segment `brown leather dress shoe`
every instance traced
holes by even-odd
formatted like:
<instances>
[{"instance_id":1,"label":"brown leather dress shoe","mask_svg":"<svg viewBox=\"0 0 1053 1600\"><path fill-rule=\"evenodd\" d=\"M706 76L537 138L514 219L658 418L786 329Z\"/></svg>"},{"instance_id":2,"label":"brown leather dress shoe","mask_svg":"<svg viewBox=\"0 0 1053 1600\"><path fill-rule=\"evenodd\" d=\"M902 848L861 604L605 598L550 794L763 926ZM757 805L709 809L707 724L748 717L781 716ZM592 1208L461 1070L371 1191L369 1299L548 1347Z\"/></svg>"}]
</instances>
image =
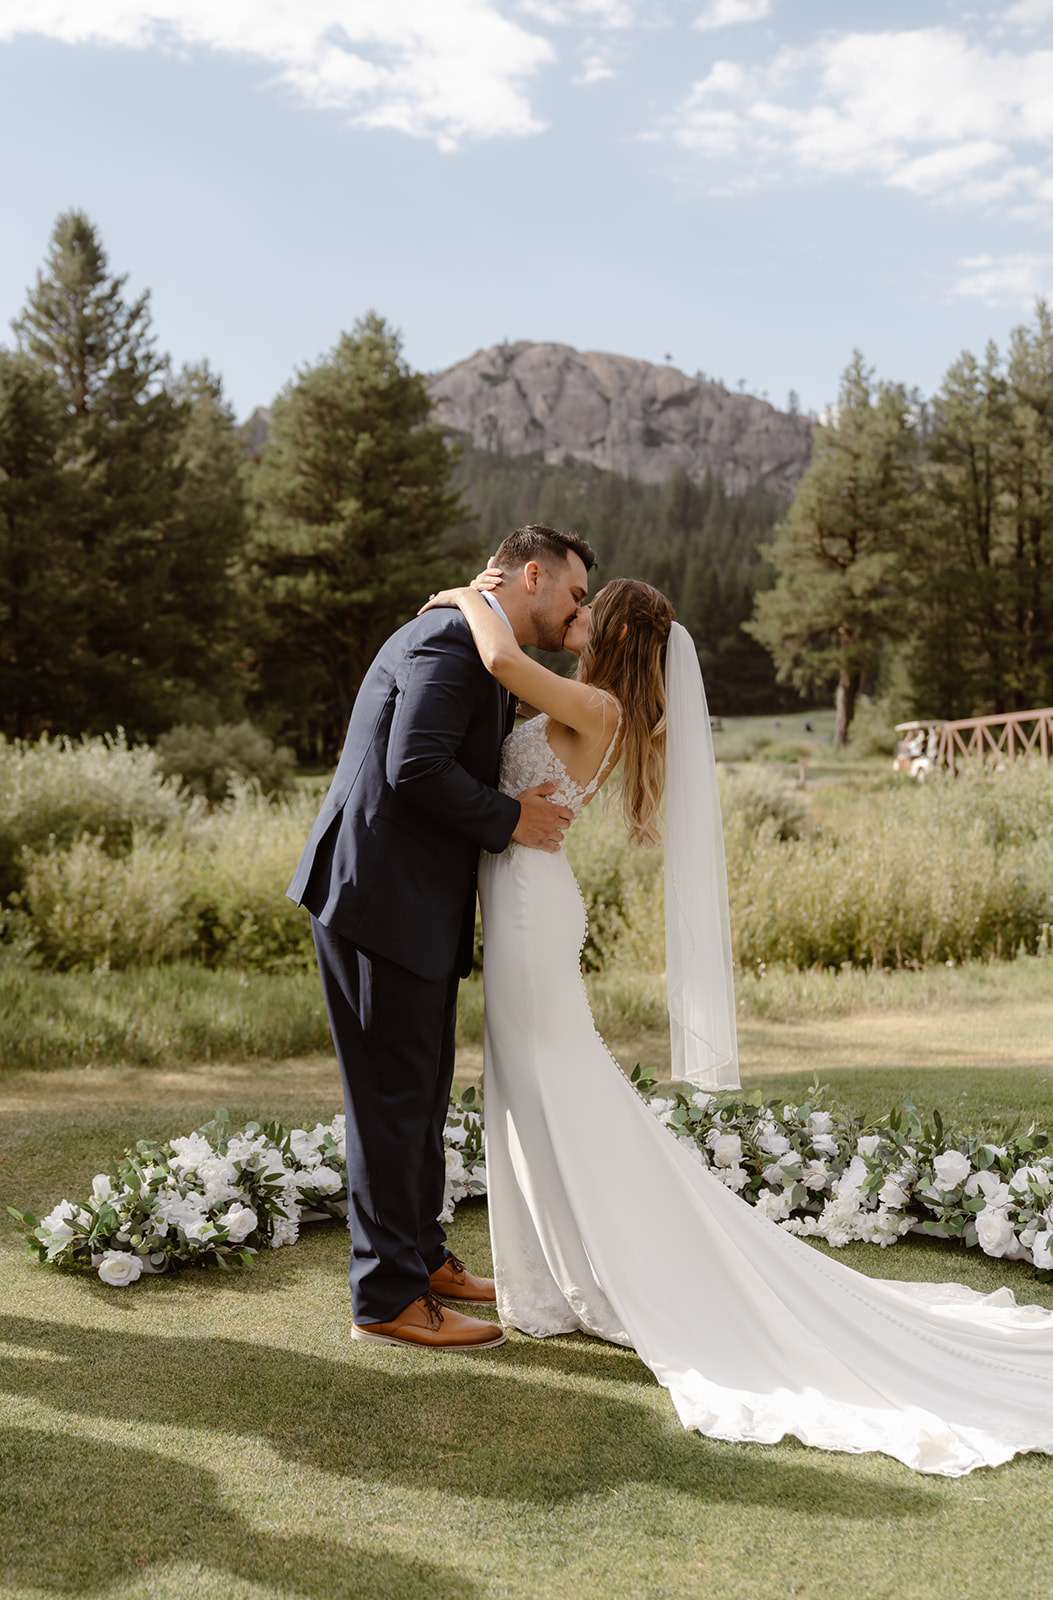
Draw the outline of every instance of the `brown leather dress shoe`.
<instances>
[{"instance_id":1,"label":"brown leather dress shoe","mask_svg":"<svg viewBox=\"0 0 1053 1600\"><path fill-rule=\"evenodd\" d=\"M463 1262L450 1253L442 1266L430 1275L430 1287L432 1292L446 1299L468 1302L492 1304L496 1303L495 1282L491 1279L480 1278L468 1272Z\"/></svg>"},{"instance_id":2,"label":"brown leather dress shoe","mask_svg":"<svg viewBox=\"0 0 1053 1600\"><path fill-rule=\"evenodd\" d=\"M352 1326L352 1339L364 1342L376 1342L442 1350L469 1350L495 1347L505 1342L505 1334L500 1325L464 1315L441 1305L434 1293L429 1290L409 1305L395 1318L387 1322Z\"/></svg>"}]
</instances>

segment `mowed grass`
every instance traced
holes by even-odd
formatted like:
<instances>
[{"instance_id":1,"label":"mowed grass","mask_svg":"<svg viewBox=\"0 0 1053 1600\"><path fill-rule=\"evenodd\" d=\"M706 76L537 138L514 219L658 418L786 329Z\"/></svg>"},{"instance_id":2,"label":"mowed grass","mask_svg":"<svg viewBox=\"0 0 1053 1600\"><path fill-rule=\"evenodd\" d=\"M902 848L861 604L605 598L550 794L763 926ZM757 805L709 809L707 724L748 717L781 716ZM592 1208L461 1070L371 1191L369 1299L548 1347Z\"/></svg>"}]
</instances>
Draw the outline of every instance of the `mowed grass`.
<instances>
[{"instance_id":1,"label":"mowed grass","mask_svg":"<svg viewBox=\"0 0 1053 1600\"><path fill-rule=\"evenodd\" d=\"M728 1596L732 1600L1031 1599L1048 1591L1048 1550L1053 1531L1053 1460L1035 1455L959 1480L925 1479L884 1458L713 1442L682 1431L665 1393L632 1353L579 1336L540 1342L516 1335L492 1353L428 1356L351 1344L344 1230L316 1223L293 1248L263 1255L251 1273L191 1271L111 1291L92 1277L50 1273L26 1259L16 1229L0 1229L2 1409L0 1425L0 1591L7 1600L64 1600L68 1597L360 1600L549 1600ZM136 1138L184 1133L225 1105L235 1121L276 1116L307 1126L340 1103L332 1059L321 1056L145 1069L119 1065L5 1073L0 1083L2 1202L42 1209L85 1192L93 1175ZM839 1100L875 1114L907 1093L975 1125L998 1126L1021 1115L1053 1121L1052 1075L1039 1064L960 1067L949 1045L935 1064L836 1066L837 1042L852 1035L869 1051L874 1015L900 1019L905 1041L912 1017L998 1019L1007 1058L1034 1048L1027 1037L1014 1047L1014 1020L1041 974L1036 963L985 987L968 974L947 974L947 992L854 1016L827 1000L809 1022L744 1019L744 1084L791 1097L811 1083L810 1061L787 1066L789 1041L803 1028L828 1041L823 1076ZM987 1291L1008 1280L1020 1297L1053 1305L1030 1271L925 1242L840 1251L840 1259L875 1276L959 1279ZM484 1203L460 1207L450 1242L479 1271L490 1263Z\"/></svg>"}]
</instances>

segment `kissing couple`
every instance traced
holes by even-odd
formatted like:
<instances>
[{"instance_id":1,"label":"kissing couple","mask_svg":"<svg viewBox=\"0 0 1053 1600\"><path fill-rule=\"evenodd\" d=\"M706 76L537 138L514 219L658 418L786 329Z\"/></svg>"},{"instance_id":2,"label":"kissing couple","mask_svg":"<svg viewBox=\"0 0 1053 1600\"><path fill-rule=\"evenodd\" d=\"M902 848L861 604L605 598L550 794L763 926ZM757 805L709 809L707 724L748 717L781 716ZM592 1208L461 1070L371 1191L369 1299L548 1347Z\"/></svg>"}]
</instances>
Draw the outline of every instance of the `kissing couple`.
<instances>
[{"instance_id":1,"label":"kissing couple","mask_svg":"<svg viewBox=\"0 0 1053 1600\"><path fill-rule=\"evenodd\" d=\"M719 805L708 715L695 646L665 597L646 583L616 578L586 603L594 552L585 541L538 524L510 533L474 585L437 594L381 647L358 692L338 768L288 892L308 909L344 1091L354 1339L428 1349L481 1351L504 1343L506 1326L536 1337L579 1332L633 1347L670 1394L683 1425L718 1439L775 1443L787 1433L819 1449L884 1452L918 1471L955 1476L1032 1449L1053 1454L1053 1313L1016 1304L1009 1289L985 1297L959 1285L873 1281L785 1233L723 1185L691 1149L662 1126L622 1073L593 1026L579 966L587 926L582 898L562 848L564 833L617 769L628 838L642 847L664 839L666 950L673 1076L706 1093L738 1085L730 936ZM486 1167L496 1283L473 1275L445 1246L443 1132L453 1073L458 978L471 970L477 889L484 931ZM528 645L577 655L576 676L564 679L524 653ZM496 1302L499 1323L463 1313L459 1304Z\"/></svg>"}]
</instances>

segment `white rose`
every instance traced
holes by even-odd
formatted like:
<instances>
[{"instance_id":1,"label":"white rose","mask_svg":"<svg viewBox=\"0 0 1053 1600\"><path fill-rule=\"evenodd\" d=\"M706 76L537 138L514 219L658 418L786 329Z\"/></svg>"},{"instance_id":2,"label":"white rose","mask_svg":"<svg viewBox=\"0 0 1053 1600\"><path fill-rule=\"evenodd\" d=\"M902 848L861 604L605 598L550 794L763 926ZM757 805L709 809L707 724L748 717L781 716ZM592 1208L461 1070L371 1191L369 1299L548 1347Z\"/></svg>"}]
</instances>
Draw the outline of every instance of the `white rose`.
<instances>
[{"instance_id":1,"label":"white rose","mask_svg":"<svg viewBox=\"0 0 1053 1600\"><path fill-rule=\"evenodd\" d=\"M196 1221L188 1224L183 1228L184 1236L188 1242L208 1242L216 1237L217 1229L213 1221L209 1218L202 1216Z\"/></svg>"},{"instance_id":2,"label":"white rose","mask_svg":"<svg viewBox=\"0 0 1053 1600\"><path fill-rule=\"evenodd\" d=\"M737 1193L747 1185L749 1174L745 1168L737 1165L721 1166L715 1175L728 1187Z\"/></svg>"},{"instance_id":3,"label":"white rose","mask_svg":"<svg viewBox=\"0 0 1053 1600\"><path fill-rule=\"evenodd\" d=\"M206 1203L203 1195L195 1195L184 1197L168 1194L160 1194L157 1198L154 1209L154 1215L167 1225L181 1228L185 1231L195 1227L202 1221L205 1213Z\"/></svg>"},{"instance_id":4,"label":"white rose","mask_svg":"<svg viewBox=\"0 0 1053 1600\"><path fill-rule=\"evenodd\" d=\"M138 1256L131 1253L112 1250L108 1250L102 1255L98 1270L98 1274L101 1280L111 1286L125 1286L136 1281L141 1276L142 1264Z\"/></svg>"},{"instance_id":5,"label":"white rose","mask_svg":"<svg viewBox=\"0 0 1053 1600\"><path fill-rule=\"evenodd\" d=\"M867 1180L869 1173L863 1158L858 1156L853 1156L848 1166L837 1181L837 1191L838 1195L857 1196L863 1183Z\"/></svg>"},{"instance_id":6,"label":"white rose","mask_svg":"<svg viewBox=\"0 0 1053 1600\"><path fill-rule=\"evenodd\" d=\"M757 1194L755 1204L757 1210L773 1222L780 1222L790 1215L790 1200L785 1191L777 1193L769 1189L761 1189Z\"/></svg>"},{"instance_id":7,"label":"white rose","mask_svg":"<svg viewBox=\"0 0 1053 1600\"><path fill-rule=\"evenodd\" d=\"M107 1202L113 1198L114 1192L109 1174L96 1174L92 1181L93 1197L100 1202Z\"/></svg>"},{"instance_id":8,"label":"white rose","mask_svg":"<svg viewBox=\"0 0 1053 1600\"><path fill-rule=\"evenodd\" d=\"M933 1162L934 1171L939 1187L942 1191L953 1189L964 1183L971 1173L971 1165L967 1157L958 1151L950 1150L937 1155Z\"/></svg>"},{"instance_id":9,"label":"white rose","mask_svg":"<svg viewBox=\"0 0 1053 1600\"><path fill-rule=\"evenodd\" d=\"M718 1166L730 1168L738 1167L742 1154L742 1142L740 1136L736 1134L716 1134L711 1136L708 1141L713 1152L715 1162Z\"/></svg>"},{"instance_id":10,"label":"white rose","mask_svg":"<svg viewBox=\"0 0 1053 1600\"><path fill-rule=\"evenodd\" d=\"M809 1129L813 1135L829 1135L833 1129L833 1119L830 1113L818 1111L810 1114L808 1118Z\"/></svg>"},{"instance_id":11,"label":"white rose","mask_svg":"<svg viewBox=\"0 0 1053 1600\"><path fill-rule=\"evenodd\" d=\"M465 1164L460 1150L453 1148L447 1148L445 1154L446 1182L458 1183L463 1182L466 1176Z\"/></svg>"},{"instance_id":12,"label":"white rose","mask_svg":"<svg viewBox=\"0 0 1053 1600\"><path fill-rule=\"evenodd\" d=\"M829 1172L827 1166L821 1161L812 1159L804 1168L801 1175L801 1181L809 1190L816 1190L824 1188L828 1182Z\"/></svg>"},{"instance_id":13,"label":"white rose","mask_svg":"<svg viewBox=\"0 0 1053 1600\"><path fill-rule=\"evenodd\" d=\"M337 1192L343 1185L343 1181L338 1173L326 1166L322 1165L309 1172L300 1174L300 1180L301 1186L319 1194L329 1194Z\"/></svg>"},{"instance_id":14,"label":"white rose","mask_svg":"<svg viewBox=\"0 0 1053 1600\"><path fill-rule=\"evenodd\" d=\"M54 1241L65 1241L73 1236L74 1230L69 1224L77 1219L77 1208L69 1202L63 1199L41 1222L41 1226L50 1232Z\"/></svg>"},{"instance_id":15,"label":"white rose","mask_svg":"<svg viewBox=\"0 0 1053 1600\"><path fill-rule=\"evenodd\" d=\"M977 1241L986 1255L999 1258L1003 1256L1014 1237L1013 1225L1001 1211L988 1206L976 1216L975 1222Z\"/></svg>"},{"instance_id":16,"label":"white rose","mask_svg":"<svg viewBox=\"0 0 1053 1600\"><path fill-rule=\"evenodd\" d=\"M857 1140L857 1152L861 1157L872 1158L877 1154L881 1141L880 1135L874 1134L861 1137Z\"/></svg>"},{"instance_id":17,"label":"white rose","mask_svg":"<svg viewBox=\"0 0 1053 1600\"><path fill-rule=\"evenodd\" d=\"M1025 1196L1030 1195L1033 1185L1043 1192L1048 1185L1043 1181L1044 1174L1035 1166L1028 1164L1017 1168L1007 1181L1008 1187Z\"/></svg>"},{"instance_id":18,"label":"white rose","mask_svg":"<svg viewBox=\"0 0 1053 1600\"><path fill-rule=\"evenodd\" d=\"M756 1140L758 1147L769 1154L778 1157L789 1151L791 1147L789 1139L774 1129L766 1127Z\"/></svg>"},{"instance_id":19,"label":"white rose","mask_svg":"<svg viewBox=\"0 0 1053 1600\"><path fill-rule=\"evenodd\" d=\"M838 1155L838 1147L836 1139L830 1134L821 1133L812 1137L811 1141L814 1149L820 1153L832 1157Z\"/></svg>"},{"instance_id":20,"label":"white rose","mask_svg":"<svg viewBox=\"0 0 1053 1600\"><path fill-rule=\"evenodd\" d=\"M698 1092L691 1097L691 1104L702 1113L708 1112L715 1099L714 1095Z\"/></svg>"},{"instance_id":21,"label":"white rose","mask_svg":"<svg viewBox=\"0 0 1053 1600\"><path fill-rule=\"evenodd\" d=\"M888 1176L877 1194L882 1206L900 1208L908 1204L909 1195L895 1176Z\"/></svg>"},{"instance_id":22,"label":"white rose","mask_svg":"<svg viewBox=\"0 0 1053 1600\"><path fill-rule=\"evenodd\" d=\"M222 1227L227 1229L229 1241L233 1243L242 1243L258 1226L257 1214L250 1208L241 1203L234 1203L219 1220Z\"/></svg>"},{"instance_id":23,"label":"white rose","mask_svg":"<svg viewBox=\"0 0 1053 1600\"><path fill-rule=\"evenodd\" d=\"M1053 1230L1037 1235L1031 1248L1033 1262L1036 1267L1043 1270L1053 1270Z\"/></svg>"},{"instance_id":24,"label":"white rose","mask_svg":"<svg viewBox=\"0 0 1053 1600\"><path fill-rule=\"evenodd\" d=\"M199 1162L210 1157L214 1154L212 1146L203 1135L197 1133L178 1138L171 1141L172 1156L170 1160L171 1167L178 1172L185 1173L196 1168Z\"/></svg>"}]
</instances>

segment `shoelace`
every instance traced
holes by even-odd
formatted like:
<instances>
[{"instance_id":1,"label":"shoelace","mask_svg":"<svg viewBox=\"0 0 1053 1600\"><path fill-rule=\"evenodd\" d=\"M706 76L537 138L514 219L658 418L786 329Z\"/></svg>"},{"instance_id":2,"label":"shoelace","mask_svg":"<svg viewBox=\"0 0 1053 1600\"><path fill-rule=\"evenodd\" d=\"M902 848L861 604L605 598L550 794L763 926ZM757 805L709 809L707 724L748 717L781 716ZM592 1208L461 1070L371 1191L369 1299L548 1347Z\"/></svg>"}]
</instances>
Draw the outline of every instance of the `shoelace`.
<instances>
[{"instance_id":1,"label":"shoelace","mask_svg":"<svg viewBox=\"0 0 1053 1600\"><path fill-rule=\"evenodd\" d=\"M445 1309L435 1293L429 1288L420 1298L424 1305L429 1317L429 1326L434 1329L441 1327Z\"/></svg>"},{"instance_id":2,"label":"shoelace","mask_svg":"<svg viewBox=\"0 0 1053 1600\"><path fill-rule=\"evenodd\" d=\"M466 1270L465 1264L451 1252L448 1252L446 1264L450 1266L455 1274L466 1275Z\"/></svg>"}]
</instances>

